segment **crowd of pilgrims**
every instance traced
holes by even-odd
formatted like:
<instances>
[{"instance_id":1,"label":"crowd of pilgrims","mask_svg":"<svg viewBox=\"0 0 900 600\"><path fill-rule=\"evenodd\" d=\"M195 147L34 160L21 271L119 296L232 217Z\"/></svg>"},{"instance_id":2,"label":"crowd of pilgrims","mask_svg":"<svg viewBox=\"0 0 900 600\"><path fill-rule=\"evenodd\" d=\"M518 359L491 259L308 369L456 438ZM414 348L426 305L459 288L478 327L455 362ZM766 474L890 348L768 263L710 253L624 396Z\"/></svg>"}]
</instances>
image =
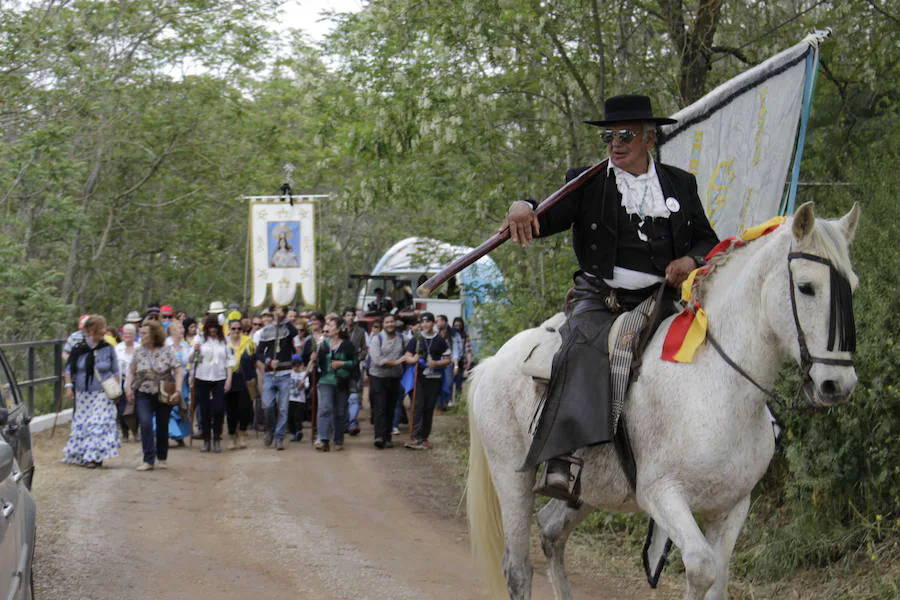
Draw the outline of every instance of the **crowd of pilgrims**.
<instances>
[{"instance_id":1,"label":"crowd of pilgrims","mask_svg":"<svg viewBox=\"0 0 900 600\"><path fill-rule=\"evenodd\" d=\"M214 301L200 320L168 305L150 305L143 313L129 312L121 329L110 326L102 315L83 315L63 348L65 395L75 408L62 461L90 468L102 467L104 460L118 455L122 442L142 443L143 459L137 471L166 468L170 443L184 447L187 440L202 439L201 452L221 453L226 426L229 450L246 448L248 431L263 432L263 442L268 449L285 450L285 440L302 441L305 421L310 423L316 451L343 451L345 435L360 435L360 408L368 402L375 448L391 448L403 429L411 433L402 445L413 450L429 450L434 412L447 410L462 392L463 381L472 362L471 346L462 318L449 323L444 315L387 312L375 301L367 314L348 307L341 313L302 312L275 304L251 316L241 312L238 305Z\"/></svg>"}]
</instances>

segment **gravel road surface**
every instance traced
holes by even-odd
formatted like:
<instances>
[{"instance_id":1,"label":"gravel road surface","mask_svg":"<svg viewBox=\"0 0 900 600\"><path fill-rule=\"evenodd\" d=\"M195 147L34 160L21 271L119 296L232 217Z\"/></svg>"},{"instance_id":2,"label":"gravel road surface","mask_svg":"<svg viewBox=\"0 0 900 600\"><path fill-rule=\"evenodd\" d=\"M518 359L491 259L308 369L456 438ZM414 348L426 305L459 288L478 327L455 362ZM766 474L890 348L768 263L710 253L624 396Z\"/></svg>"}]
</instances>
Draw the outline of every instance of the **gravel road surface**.
<instances>
[{"instance_id":1,"label":"gravel road surface","mask_svg":"<svg viewBox=\"0 0 900 600\"><path fill-rule=\"evenodd\" d=\"M268 448L252 432L247 449L213 454L199 453L199 447L170 449L168 469L141 473L133 470L142 461L139 444L125 444L121 457L108 461L103 469L89 470L57 463L69 431L61 427L51 440L48 431L35 436L37 470L34 487L39 513L35 569L36 596L39 600L172 599L249 599L292 598L311 599L476 600L486 598L469 555L466 528L458 509L460 493L456 479L434 455L402 449L376 451L367 427L359 437L348 438L345 452L317 454L308 442L290 443L282 453ZM573 578L577 598L631 599L648 597L649 590L622 592L618 584L577 573ZM536 560L534 599L552 598L541 563ZM442 418L437 418L438 442Z\"/></svg>"}]
</instances>

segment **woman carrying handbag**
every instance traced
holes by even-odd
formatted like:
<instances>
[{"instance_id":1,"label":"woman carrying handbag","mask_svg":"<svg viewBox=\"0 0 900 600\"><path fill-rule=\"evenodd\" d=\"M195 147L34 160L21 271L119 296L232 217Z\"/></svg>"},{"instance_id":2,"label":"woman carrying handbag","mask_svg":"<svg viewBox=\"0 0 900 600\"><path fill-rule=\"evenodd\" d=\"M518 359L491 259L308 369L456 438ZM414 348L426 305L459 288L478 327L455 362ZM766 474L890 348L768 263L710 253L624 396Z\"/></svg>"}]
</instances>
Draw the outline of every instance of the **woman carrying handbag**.
<instances>
[{"instance_id":1,"label":"woman carrying handbag","mask_svg":"<svg viewBox=\"0 0 900 600\"><path fill-rule=\"evenodd\" d=\"M120 444L117 426L117 409L116 402L121 394L118 363L114 348L103 339L106 329L106 322L103 316L90 316L85 323L84 329L85 335L84 340L72 349L63 373L67 400L71 402L77 401L77 410L74 414L70 430L70 435L64 450L63 462L91 468L101 467L105 459L118 456Z\"/></svg>"},{"instance_id":2,"label":"woman carrying handbag","mask_svg":"<svg viewBox=\"0 0 900 600\"><path fill-rule=\"evenodd\" d=\"M143 463L137 467L138 472L167 467L169 427L169 414L173 405L181 402L180 393L184 372L172 346L165 346L165 331L158 321L146 320L140 328L141 339L140 346L135 352L128 375L125 388L130 400L135 403L140 425L143 451ZM157 430L154 436L154 416Z\"/></svg>"}]
</instances>

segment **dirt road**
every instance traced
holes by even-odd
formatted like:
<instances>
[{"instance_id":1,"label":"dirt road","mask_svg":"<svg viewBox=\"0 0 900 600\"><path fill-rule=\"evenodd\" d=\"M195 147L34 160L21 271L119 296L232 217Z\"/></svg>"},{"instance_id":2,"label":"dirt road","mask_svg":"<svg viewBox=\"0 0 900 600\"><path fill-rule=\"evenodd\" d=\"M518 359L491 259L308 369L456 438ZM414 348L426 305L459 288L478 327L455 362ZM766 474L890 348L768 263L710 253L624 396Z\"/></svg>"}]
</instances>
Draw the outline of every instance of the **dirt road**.
<instances>
[{"instance_id":1,"label":"dirt road","mask_svg":"<svg viewBox=\"0 0 900 600\"><path fill-rule=\"evenodd\" d=\"M343 453L317 454L307 442L289 444L285 452L265 448L260 438L251 437L248 449L215 455L199 453L198 447L170 450L169 469L138 474L133 468L142 461L139 444L126 444L121 457L94 471L57 463L68 431L62 430L51 440L45 432L35 437L37 470L34 488L39 510L35 571L37 598L42 600L107 599L266 599L284 597L321 600L336 599L473 600L486 598L469 557L465 525L457 511L460 491L446 467L428 453L397 449L381 451L372 448L369 431L349 440ZM616 583L575 575L577 598L631 599L648 597L646 588L624 593ZM552 598L542 567L536 565L534 598Z\"/></svg>"}]
</instances>

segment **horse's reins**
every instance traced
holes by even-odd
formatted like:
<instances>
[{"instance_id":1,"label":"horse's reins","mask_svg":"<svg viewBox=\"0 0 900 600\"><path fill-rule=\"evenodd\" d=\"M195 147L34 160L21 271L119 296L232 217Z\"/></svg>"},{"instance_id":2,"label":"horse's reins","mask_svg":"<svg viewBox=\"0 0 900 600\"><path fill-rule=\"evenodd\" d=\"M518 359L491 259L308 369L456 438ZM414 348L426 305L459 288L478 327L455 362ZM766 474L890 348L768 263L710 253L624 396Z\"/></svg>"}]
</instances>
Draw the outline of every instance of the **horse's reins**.
<instances>
[{"instance_id":1,"label":"horse's reins","mask_svg":"<svg viewBox=\"0 0 900 600\"><path fill-rule=\"evenodd\" d=\"M829 259L802 252L789 252L788 257L789 286L792 311L800 352L799 372L801 381L794 399L796 403L807 383L811 381L810 370L815 363L840 366L853 366L853 359L826 358L813 356L809 351L804 332L799 321L793 275L789 263L796 258L817 262L828 266L831 274L831 309L829 323L828 351L833 351L838 337L838 351L855 351L855 326L852 307L852 299L849 282L835 267ZM732 359L717 342L709 329L706 334L709 342L727 364L776 403L787 408L790 403L775 392L761 385L745 370Z\"/></svg>"}]
</instances>

